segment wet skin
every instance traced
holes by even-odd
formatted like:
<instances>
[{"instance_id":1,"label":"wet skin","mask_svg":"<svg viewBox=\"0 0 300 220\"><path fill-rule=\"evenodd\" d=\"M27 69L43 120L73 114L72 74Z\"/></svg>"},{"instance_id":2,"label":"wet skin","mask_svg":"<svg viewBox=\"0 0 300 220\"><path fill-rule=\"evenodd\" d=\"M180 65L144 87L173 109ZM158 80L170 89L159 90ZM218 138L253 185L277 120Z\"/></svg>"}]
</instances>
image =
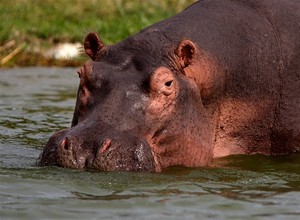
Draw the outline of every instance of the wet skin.
<instances>
[{"instance_id":1,"label":"wet skin","mask_svg":"<svg viewBox=\"0 0 300 220\"><path fill-rule=\"evenodd\" d=\"M250 0L244 1L208 0L195 3L180 14L146 28L139 33L114 45L106 46L96 33L89 33L84 40L85 53L92 58L78 72L80 80L72 124L70 128L59 131L51 136L39 159L39 164L43 166L58 166L72 168L111 171L121 170L158 172L169 166L180 165L193 167L209 165L213 158L236 154L255 154L259 153L268 155L287 154L298 152L300 148L300 54L300 2L295 0Z\"/></svg>"}]
</instances>

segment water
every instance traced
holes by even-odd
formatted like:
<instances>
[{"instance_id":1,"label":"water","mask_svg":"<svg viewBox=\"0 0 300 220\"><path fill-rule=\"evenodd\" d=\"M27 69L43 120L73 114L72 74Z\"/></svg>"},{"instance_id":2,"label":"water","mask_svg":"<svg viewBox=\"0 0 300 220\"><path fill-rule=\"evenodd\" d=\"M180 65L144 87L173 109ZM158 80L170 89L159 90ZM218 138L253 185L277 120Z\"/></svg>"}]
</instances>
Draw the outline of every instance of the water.
<instances>
[{"instance_id":1,"label":"water","mask_svg":"<svg viewBox=\"0 0 300 220\"><path fill-rule=\"evenodd\" d=\"M91 172L51 167L37 167L35 163L44 144L52 133L57 130L69 126L71 121L78 81L75 69L37 68L26 68L24 69L0 70L0 219L178 219L299 219L300 211L300 155L280 157L248 156L235 156L215 161L213 168L192 168L174 167L158 174L149 173L103 172Z\"/></svg>"}]
</instances>

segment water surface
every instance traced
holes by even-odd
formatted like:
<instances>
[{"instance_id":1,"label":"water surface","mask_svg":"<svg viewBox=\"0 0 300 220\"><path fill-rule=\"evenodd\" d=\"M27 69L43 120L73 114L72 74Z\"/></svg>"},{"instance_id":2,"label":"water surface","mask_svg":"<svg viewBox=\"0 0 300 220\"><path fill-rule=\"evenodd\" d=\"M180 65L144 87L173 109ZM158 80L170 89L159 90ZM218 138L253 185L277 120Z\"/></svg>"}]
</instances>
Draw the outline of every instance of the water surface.
<instances>
[{"instance_id":1,"label":"water surface","mask_svg":"<svg viewBox=\"0 0 300 220\"><path fill-rule=\"evenodd\" d=\"M159 174L150 173L102 172L81 171L54 167L37 167L35 163L43 146L49 137L54 131L69 126L71 122L78 82L78 78L75 69L40 68L27 68L23 69L0 70L0 219L156 219L299 219L300 213L300 155L276 157L254 156L235 156L216 161L213 168L193 168L173 167Z\"/></svg>"}]
</instances>

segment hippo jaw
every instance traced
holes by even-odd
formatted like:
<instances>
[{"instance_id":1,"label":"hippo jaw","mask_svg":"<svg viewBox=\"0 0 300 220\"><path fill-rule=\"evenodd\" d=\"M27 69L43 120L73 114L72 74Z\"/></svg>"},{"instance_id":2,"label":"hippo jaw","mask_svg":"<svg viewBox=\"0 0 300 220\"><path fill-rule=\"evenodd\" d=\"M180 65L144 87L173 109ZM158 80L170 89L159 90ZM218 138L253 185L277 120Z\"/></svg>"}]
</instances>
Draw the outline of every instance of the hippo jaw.
<instances>
[{"instance_id":1,"label":"hippo jaw","mask_svg":"<svg viewBox=\"0 0 300 220\"><path fill-rule=\"evenodd\" d=\"M55 166L67 168L82 169L90 169L102 171L135 171L152 172L156 171L155 168L153 155L151 150L147 143L131 136L120 141L120 136L117 138L105 138L91 141L80 138L72 131L75 129L65 129L52 135L45 147L38 160L38 165L43 166Z\"/></svg>"}]
</instances>

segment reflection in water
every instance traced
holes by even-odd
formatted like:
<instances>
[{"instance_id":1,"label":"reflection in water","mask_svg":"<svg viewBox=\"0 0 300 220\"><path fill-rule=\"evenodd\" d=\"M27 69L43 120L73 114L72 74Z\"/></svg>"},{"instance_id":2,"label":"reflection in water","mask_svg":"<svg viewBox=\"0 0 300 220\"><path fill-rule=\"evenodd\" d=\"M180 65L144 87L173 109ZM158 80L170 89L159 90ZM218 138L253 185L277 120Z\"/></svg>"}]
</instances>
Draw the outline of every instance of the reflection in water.
<instances>
[{"instance_id":1,"label":"reflection in water","mask_svg":"<svg viewBox=\"0 0 300 220\"><path fill-rule=\"evenodd\" d=\"M276 157L254 156L233 156L216 160L211 168L194 168L172 167L159 174L149 173L140 173L83 171L53 167L36 167L35 163L45 143L53 132L70 125L74 107L78 78L74 69L28 68L24 69L0 70L0 204L0 219L39 219L43 217L51 219L56 218L67 219L173 219L297 219L299 214L300 194L300 155Z\"/></svg>"},{"instance_id":2,"label":"reflection in water","mask_svg":"<svg viewBox=\"0 0 300 220\"><path fill-rule=\"evenodd\" d=\"M138 198L144 198L149 197L144 194L130 195L119 195L116 193L115 193L108 195L97 195L89 194L78 192L72 192L74 195L80 199L87 200L102 200L106 201L113 200L124 200Z\"/></svg>"},{"instance_id":3,"label":"reflection in water","mask_svg":"<svg viewBox=\"0 0 300 220\"><path fill-rule=\"evenodd\" d=\"M28 146L41 148L51 133L60 128L69 126L72 112L75 104L76 89L77 79L75 74L75 70L71 69L60 70L54 69L42 69L27 68L29 69L11 70L4 70L0 72L1 85L0 114L0 143L20 143Z\"/></svg>"}]
</instances>

